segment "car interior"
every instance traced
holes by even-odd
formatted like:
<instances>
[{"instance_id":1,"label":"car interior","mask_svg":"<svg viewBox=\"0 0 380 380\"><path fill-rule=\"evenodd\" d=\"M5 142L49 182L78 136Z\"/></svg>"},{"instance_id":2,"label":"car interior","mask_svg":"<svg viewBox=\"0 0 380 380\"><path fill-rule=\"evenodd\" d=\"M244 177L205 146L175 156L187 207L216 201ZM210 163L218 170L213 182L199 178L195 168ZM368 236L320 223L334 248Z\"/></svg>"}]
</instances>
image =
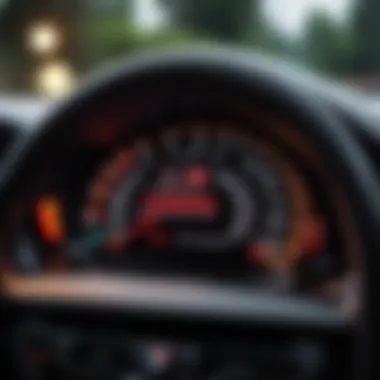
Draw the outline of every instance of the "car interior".
<instances>
[{"instance_id":1,"label":"car interior","mask_svg":"<svg viewBox=\"0 0 380 380\"><path fill-rule=\"evenodd\" d=\"M0 291L1 313L0 366L3 379L223 380L378 380L379 362L380 221L380 118L372 113L361 96L352 90L260 55L225 49L172 50L144 53L112 63L85 79L79 89L57 102L17 103L0 113Z\"/></svg>"}]
</instances>

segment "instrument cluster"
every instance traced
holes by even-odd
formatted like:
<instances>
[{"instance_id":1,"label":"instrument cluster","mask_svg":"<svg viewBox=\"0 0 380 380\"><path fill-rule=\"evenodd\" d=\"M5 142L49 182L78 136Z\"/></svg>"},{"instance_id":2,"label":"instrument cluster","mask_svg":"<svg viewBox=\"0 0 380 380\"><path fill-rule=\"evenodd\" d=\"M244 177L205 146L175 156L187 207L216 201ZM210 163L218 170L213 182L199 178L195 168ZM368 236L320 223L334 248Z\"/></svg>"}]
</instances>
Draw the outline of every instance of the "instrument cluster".
<instances>
[{"instance_id":1,"label":"instrument cluster","mask_svg":"<svg viewBox=\"0 0 380 380\"><path fill-rule=\"evenodd\" d=\"M85 269L89 270L199 276L240 281L251 281L256 285L281 291L296 288L320 287L331 276L337 275L344 265L331 249L334 243L334 236L329 236L329 221L299 170L289 159L267 143L231 126L189 124L163 129L151 137L138 138L134 143L120 146L105 157L85 183L75 183L77 196L71 197L66 184L67 175L61 175L52 190L41 193L31 202L30 229L23 232L14 252L13 262L15 269L30 274L51 271L55 273Z\"/></svg>"},{"instance_id":2,"label":"instrument cluster","mask_svg":"<svg viewBox=\"0 0 380 380\"><path fill-rule=\"evenodd\" d=\"M56 149L52 149L27 191L16 198L7 232L9 237L1 240L8 247L1 259L3 273L36 274L86 272L186 277L236 283L276 292L295 292L342 302L352 310L354 288L350 249L357 253L357 243L349 212L339 189L331 185L334 181L313 150L294 127L265 113L257 119L211 116L176 117L161 123L156 114L154 128L150 125L138 127L131 135L127 125L142 117L142 107L131 107L139 116L119 107L99 107L93 116L76 118ZM151 110L162 108L148 104ZM243 112L241 107L231 113Z\"/></svg>"}]
</instances>

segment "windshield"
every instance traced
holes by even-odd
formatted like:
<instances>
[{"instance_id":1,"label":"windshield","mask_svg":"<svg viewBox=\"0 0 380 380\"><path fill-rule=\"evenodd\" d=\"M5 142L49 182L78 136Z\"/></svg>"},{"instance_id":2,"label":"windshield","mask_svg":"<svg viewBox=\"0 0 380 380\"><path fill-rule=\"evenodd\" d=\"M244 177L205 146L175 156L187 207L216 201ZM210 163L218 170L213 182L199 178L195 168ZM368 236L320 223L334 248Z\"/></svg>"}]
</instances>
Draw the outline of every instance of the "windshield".
<instances>
[{"instance_id":1,"label":"windshield","mask_svg":"<svg viewBox=\"0 0 380 380\"><path fill-rule=\"evenodd\" d=\"M380 67L380 49L377 40L379 29L380 1L376 0L144 0L0 0L0 93L29 94L47 96L59 96L73 90L83 76L108 61L150 48L185 47L202 44L207 48L223 44L234 45L249 50L259 50L290 60L319 72L328 74L376 94L378 81L375 75Z\"/></svg>"}]
</instances>

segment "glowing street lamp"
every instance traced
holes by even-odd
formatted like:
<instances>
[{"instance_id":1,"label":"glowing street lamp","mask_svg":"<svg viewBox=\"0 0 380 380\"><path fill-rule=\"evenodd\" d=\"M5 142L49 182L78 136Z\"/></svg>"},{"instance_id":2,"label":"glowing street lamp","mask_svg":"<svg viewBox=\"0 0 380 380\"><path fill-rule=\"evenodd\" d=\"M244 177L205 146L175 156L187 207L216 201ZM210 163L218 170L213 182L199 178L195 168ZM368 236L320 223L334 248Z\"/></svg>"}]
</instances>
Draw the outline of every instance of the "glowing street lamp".
<instances>
[{"instance_id":1,"label":"glowing street lamp","mask_svg":"<svg viewBox=\"0 0 380 380\"><path fill-rule=\"evenodd\" d=\"M75 86L76 81L76 77L74 72L71 66L67 62L63 61L53 61L45 64L39 67L35 73L35 85L38 91L43 94L49 96L60 96L68 93L72 91Z\"/></svg>"},{"instance_id":2,"label":"glowing street lamp","mask_svg":"<svg viewBox=\"0 0 380 380\"><path fill-rule=\"evenodd\" d=\"M27 45L30 50L36 54L45 55L55 53L59 48L62 42L62 36L58 26L52 23L45 22L37 22L31 25L27 30L26 39L27 37Z\"/></svg>"}]
</instances>

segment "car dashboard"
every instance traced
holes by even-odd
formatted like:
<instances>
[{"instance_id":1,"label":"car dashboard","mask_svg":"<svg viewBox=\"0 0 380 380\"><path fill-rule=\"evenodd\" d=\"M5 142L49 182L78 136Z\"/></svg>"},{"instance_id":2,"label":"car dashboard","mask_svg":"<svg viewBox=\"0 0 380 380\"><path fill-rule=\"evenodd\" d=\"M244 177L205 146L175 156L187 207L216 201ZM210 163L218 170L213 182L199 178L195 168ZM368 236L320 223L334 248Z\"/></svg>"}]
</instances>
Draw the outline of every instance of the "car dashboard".
<instances>
[{"instance_id":1,"label":"car dashboard","mask_svg":"<svg viewBox=\"0 0 380 380\"><path fill-rule=\"evenodd\" d=\"M342 363L354 354L351 328L360 320L363 240L347 191L323 150L305 131L305 122L294 110L274 101L259 86L252 92L242 90L227 78L204 74L182 76L175 69L169 76L159 70L155 75L144 72L143 79L126 80L122 75L111 77L109 83L91 88L91 96L81 97L74 107L63 107L62 115L46 133L25 133L24 140L33 141L36 135L47 134L25 173L24 183L8 197L0 227L0 271L4 302L28 311L19 316L13 309L5 315L9 320L2 342L11 342L12 349L3 356L13 358L9 366L14 378L37 379L59 378L198 379L345 379L349 371ZM323 97L324 106L334 109L340 124L361 143L369 157L375 161L376 145L374 123L345 105ZM29 141L9 155L16 157L33 145ZM103 312L102 322L92 317L90 311L95 308Z\"/></svg>"}]
</instances>

